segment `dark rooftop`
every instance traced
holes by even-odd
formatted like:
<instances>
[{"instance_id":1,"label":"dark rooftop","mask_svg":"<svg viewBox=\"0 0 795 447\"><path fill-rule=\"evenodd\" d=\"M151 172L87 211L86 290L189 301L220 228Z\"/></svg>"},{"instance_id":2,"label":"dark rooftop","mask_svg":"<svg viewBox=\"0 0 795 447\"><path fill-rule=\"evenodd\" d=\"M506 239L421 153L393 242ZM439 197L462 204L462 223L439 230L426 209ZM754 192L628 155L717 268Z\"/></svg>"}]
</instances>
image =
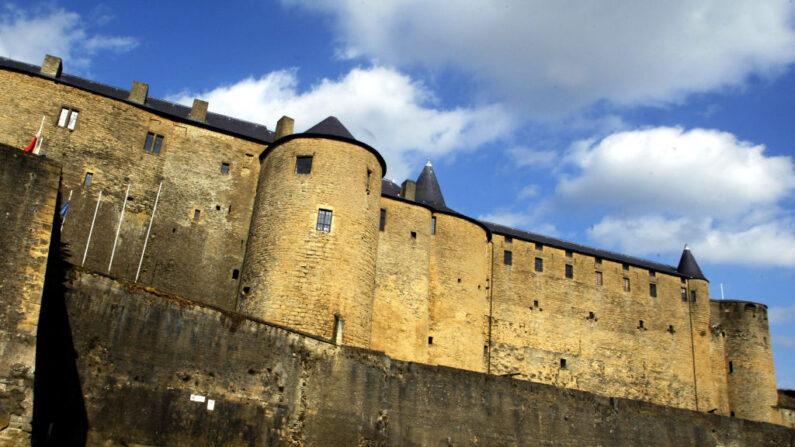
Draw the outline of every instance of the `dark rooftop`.
<instances>
[{"instance_id":1,"label":"dark rooftop","mask_svg":"<svg viewBox=\"0 0 795 447\"><path fill-rule=\"evenodd\" d=\"M214 113L208 113L205 122L201 123L189 118L191 108L186 106L151 97L147 98L144 104L139 104L128 100L129 90L110 86L67 74L62 74L56 78L51 78L40 73L40 66L33 65L0 57L0 68L19 72L48 79L53 79L57 82L113 99L180 121L187 122L244 138L265 144L271 144L274 135L266 126Z\"/></svg>"},{"instance_id":2,"label":"dark rooftop","mask_svg":"<svg viewBox=\"0 0 795 447\"><path fill-rule=\"evenodd\" d=\"M442 193L430 161L428 161L418 178L416 182L416 193L415 197L417 202L425 203L437 207L446 208Z\"/></svg>"},{"instance_id":3,"label":"dark rooftop","mask_svg":"<svg viewBox=\"0 0 795 447\"><path fill-rule=\"evenodd\" d=\"M355 140L353 136L337 118L333 116L330 116L304 132L308 134L319 134L340 137Z\"/></svg>"},{"instance_id":4,"label":"dark rooftop","mask_svg":"<svg viewBox=\"0 0 795 447\"><path fill-rule=\"evenodd\" d=\"M400 191L400 186L391 180L387 179L382 179L382 194L386 194L391 196L395 196L399 195Z\"/></svg>"},{"instance_id":5,"label":"dark rooftop","mask_svg":"<svg viewBox=\"0 0 795 447\"><path fill-rule=\"evenodd\" d=\"M678 272L687 277L695 279L708 280L703 274L698 265L688 246L686 244L677 268Z\"/></svg>"}]
</instances>

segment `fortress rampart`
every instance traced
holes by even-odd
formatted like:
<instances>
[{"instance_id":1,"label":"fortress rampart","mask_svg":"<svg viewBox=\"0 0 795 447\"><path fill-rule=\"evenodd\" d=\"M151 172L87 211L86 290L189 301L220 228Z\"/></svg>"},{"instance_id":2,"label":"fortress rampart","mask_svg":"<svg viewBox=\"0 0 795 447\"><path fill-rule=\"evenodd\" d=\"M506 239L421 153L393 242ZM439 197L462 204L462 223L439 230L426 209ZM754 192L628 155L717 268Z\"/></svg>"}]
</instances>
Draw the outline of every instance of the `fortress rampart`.
<instances>
[{"instance_id":1,"label":"fortress rampart","mask_svg":"<svg viewBox=\"0 0 795 447\"><path fill-rule=\"evenodd\" d=\"M393 359L461 369L665 406L780 424L765 305L710 301L708 282L687 247L677 268L472 219L447 207L430 162L415 181L400 186L382 180L387 166L377 150L356 140L333 116L302 133L293 133L290 119L283 119L275 133L257 125L207 113L208 104L196 99L191 109L146 97L147 85L136 82L128 92L59 73L60 59L48 57L42 68L0 59L0 143L23 148L45 117L41 154L63 168L58 190L61 203L70 203L58 235L66 261L82 272L94 272L120 284L130 284L273 325L336 344L381 351ZM157 330L179 332L182 323L174 320Z\"/></svg>"}]
</instances>

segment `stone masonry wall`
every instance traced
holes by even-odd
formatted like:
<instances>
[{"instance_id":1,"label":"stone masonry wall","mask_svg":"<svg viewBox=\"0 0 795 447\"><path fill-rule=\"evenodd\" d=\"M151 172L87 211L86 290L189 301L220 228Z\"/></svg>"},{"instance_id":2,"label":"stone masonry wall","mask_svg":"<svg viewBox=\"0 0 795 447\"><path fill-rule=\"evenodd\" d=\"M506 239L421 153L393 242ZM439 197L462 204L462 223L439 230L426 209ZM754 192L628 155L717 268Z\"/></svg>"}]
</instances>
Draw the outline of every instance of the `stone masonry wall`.
<instances>
[{"instance_id":1,"label":"stone masonry wall","mask_svg":"<svg viewBox=\"0 0 795 447\"><path fill-rule=\"evenodd\" d=\"M61 169L56 163L13 147L0 145L0 270L2 274L0 278L0 445L29 445L33 407L33 384L35 364L37 327L53 227Z\"/></svg>"},{"instance_id":2,"label":"stone masonry wall","mask_svg":"<svg viewBox=\"0 0 795 447\"><path fill-rule=\"evenodd\" d=\"M65 202L72 195L69 213L63 227L62 240L67 245L69 261L84 267L127 280L135 279L161 181L162 188L138 282L230 309L234 307L238 281L234 270L241 270L259 167L258 157L264 145L189 123L174 121L131 104L74 88L53 80L0 69L0 142L19 147L25 147L37 131L44 116L42 153L63 165L62 197ZM79 112L74 130L56 125L62 107ZM159 156L143 150L146 138L149 132L165 137ZM130 188L123 223L119 225L128 184ZM112 266L110 262L118 229L120 229ZM88 172L92 175L90 185L85 185ZM222 172L222 163L228 164L228 173Z\"/></svg>"},{"instance_id":3,"label":"stone masonry wall","mask_svg":"<svg viewBox=\"0 0 795 447\"><path fill-rule=\"evenodd\" d=\"M378 235L382 170L377 158L370 152L355 144L330 139L298 137L277 145L263 157L254 216L252 220L239 304L241 312L329 339L334 331L336 318L344 320L342 343L368 348L370 344ZM317 226L319 209L332 211L330 231L318 231ZM311 171L305 175L296 172L296 156L312 156ZM367 183L368 170L370 174L369 190Z\"/></svg>"},{"instance_id":4,"label":"stone masonry wall","mask_svg":"<svg viewBox=\"0 0 795 447\"><path fill-rule=\"evenodd\" d=\"M231 313L206 307L172 296L150 292L136 285L76 270L67 272L66 292L47 301L57 309L59 301L70 328L70 339L76 356L64 357L62 365L52 365L53 372L76 367L80 383L68 383L61 374L52 374L50 386L60 393L47 393L51 410L36 423L37 433L55 446L83 439L87 446L155 445L168 446L343 446L532 445L765 446L792 446L794 432L785 427L654 405L642 402L601 397L583 392L456 369L396 361L373 351L334 345ZM63 394L76 388L80 397L73 407L65 406ZM66 424L68 415L84 412L85 424Z\"/></svg>"}]
</instances>

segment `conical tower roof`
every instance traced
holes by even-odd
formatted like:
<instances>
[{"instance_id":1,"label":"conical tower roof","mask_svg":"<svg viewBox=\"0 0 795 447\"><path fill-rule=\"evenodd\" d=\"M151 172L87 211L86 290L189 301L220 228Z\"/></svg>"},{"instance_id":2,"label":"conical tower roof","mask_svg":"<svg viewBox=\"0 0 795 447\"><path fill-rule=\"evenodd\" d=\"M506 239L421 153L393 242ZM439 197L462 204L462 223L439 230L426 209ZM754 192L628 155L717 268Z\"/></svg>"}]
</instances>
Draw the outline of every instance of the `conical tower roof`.
<instances>
[{"instance_id":1,"label":"conical tower roof","mask_svg":"<svg viewBox=\"0 0 795 447\"><path fill-rule=\"evenodd\" d=\"M430 159L426 164L416 182L416 191L415 200L435 207L446 208L442 193L430 161Z\"/></svg>"},{"instance_id":2,"label":"conical tower roof","mask_svg":"<svg viewBox=\"0 0 795 447\"><path fill-rule=\"evenodd\" d=\"M707 280L707 279L703 274L698 265L688 246L685 245L677 270L680 273L690 278L694 279Z\"/></svg>"},{"instance_id":3,"label":"conical tower roof","mask_svg":"<svg viewBox=\"0 0 795 447\"><path fill-rule=\"evenodd\" d=\"M396 196L398 196L400 192L400 186L393 181L389 179L384 178L382 181L382 194L386 194Z\"/></svg>"},{"instance_id":4,"label":"conical tower roof","mask_svg":"<svg viewBox=\"0 0 795 447\"><path fill-rule=\"evenodd\" d=\"M353 136L337 118L333 116L328 117L304 132L308 134L319 134L340 137L355 140Z\"/></svg>"}]
</instances>

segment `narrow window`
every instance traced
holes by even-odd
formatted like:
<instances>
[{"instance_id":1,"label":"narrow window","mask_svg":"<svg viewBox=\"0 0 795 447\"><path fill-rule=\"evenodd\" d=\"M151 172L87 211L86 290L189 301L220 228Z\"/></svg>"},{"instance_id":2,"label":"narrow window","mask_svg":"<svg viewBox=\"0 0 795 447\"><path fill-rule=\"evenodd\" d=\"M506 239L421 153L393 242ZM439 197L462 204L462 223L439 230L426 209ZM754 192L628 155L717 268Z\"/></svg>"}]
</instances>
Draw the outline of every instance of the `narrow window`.
<instances>
[{"instance_id":1,"label":"narrow window","mask_svg":"<svg viewBox=\"0 0 795 447\"><path fill-rule=\"evenodd\" d=\"M630 279L625 277L624 279L623 277L623 289L625 292L629 292L630 290Z\"/></svg>"},{"instance_id":2,"label":"narrow window","mask_svg":"<svg viewBox=\"0 0 795 447\"><path fill-rule=\"evenodd\" d=\"M570 279L573 278L573 266L569 264L568 263L565 267L565 276Z\"/></svg>"},{"instance_id":3,"label":"narrow window","mask_svg":"<svg viewBox=\"0 0 795 447\"><path fill-rule=\"evenodd\" d=\"M696 302L697 297L696 295L696 291L691 291L691 302Z\"/></svg>"},{"instance_id":4,"label":"narrow window","mask_svg":"<svg viewBox=\"0 0 795 447\"><path fill-rule=\"evenodd\" d=\"M344 319L339 315L335 315L334 328L334 338L333 342L337 345L341 345L343 342L343 337Z\"/></svg>"},{"instance_id":5,"label":"narrow window","mask_svg":"<svg viewBox=\"0 0 795 447\"><path fill-rule=\"evenodd\" d=\"M93 177L93 173L91 172L87 172L85 176L84 183L85 186L90 186L92 182Z\"/></svg>"},{"instance_id":6,"label":"narrow window","mask_svg":"<svg viewBox=\"0 0 795 447\"><path fill-rule=\"evenodd\" d=\"M411 234L411 238L412 238L416 239L417 235L418 234L414 231L412 231Z\"/></svg>"},{"instance_id":7,"label":"narrow window","mask_svg":"<svg viewBox=\"0 0 795 447\"><path fill-rule=\"evenodd\" d=\"M160 135L156 135L154 145L152 150L153 154L158 155L161 151L162 144L163 140L164 137Z\"/></svg>"},{"instance_id":8,"label":"narrow window","mask_svg":"<svg viewBox=\"0 0 795 447\"><path fill-rule=\"evenodd\" d=\"M586 319L593 320L595 319L595 315L594 312L591 311Z\"/></svg>"},{"instance_id":9,"label":"narrow window","mask_svg":"<svg viewBox=\"0 0 795 447\"><path fill-rule=\"evenodd\" d=\"M372 171L369 169L367 169L366 184L366 191L368 192L370 191L370 187L371 181Z\"/></svg>"},{"instance_id":10,"label":"narrow window","mask_svg":"<svg viewBox=\"0 0 795 447\"><path fill-rule=\"evenodd\" d=\"M649 271L649 276L652 277L656 277L656 271L652 270Z\"/></svg>"},{"instance_id":11,"label":"narrow window","mask_svg":"<svg viewBox=\"0 0 795 447\"><path fill-rule=\"evenodd\" d=\"M573 252L570 250L566 250L565 253L566 257L573 257Z\"/></svg>"},{"instance_id":12,"label":"narrow window","mask_svg":"<svg viewBox=\"0 0 795 447\"><path fill-rule=\"evenodd\" d=\"M507 265L512 265L512 253L513 252L505 250L507 251L504 251L504 264Z\"/></svg>"},{"instance_id":13,"label":"narrow window","mask_svg":"<svg viewBox=\"0 0 795 447\"><path fill-rule=\"evenodd\" d=\"M602 286L603 284L603 279L602 272L598 271L596 272L595 273L595 281L597 286Z\"/></svg>"},{"instance_id":14,"label":"narrow window","mask_svg":"<svg viewBox=\"0 0 795 447\"><path fill-rule=\"evenodd\" d=\"M193 220L198 220L200 216L200 210L195 208L193 216Z\"/></svg>"},{"instance_id":15,"label":"narrow window","mask_svg":"<svg viewBox=\"0 0 795 447\"><path fill-rule=\"evenodd\" d=\"M234 269L232 273L232 279L238 279L239 275L239 271L238 269Z\"/></svg>"},{"instance_id":16,"label":"narrow window","mask_svg":"<svg viewBox=\"0 0 795 447\"><path fill-rule=\"evenodd\" d=\"M312 162L313 156L298 156L296 159L295 174L308 174L311 172Z\"/></svg>"},{"instance_id":17,"label":"narrow window","mask_svg":"<svg viewBox=\"0 0 795 447\"><path fill-rule=\"evenodd\" d=\"M319 231L330 232L331 223L332 217L332 211L324 209L319 209L318 213L318 217L316 229Z\"/></svg>"},{"instance_id":18,"label":"narrow window","mask_svg":"<svg viewBox=\"0 0 795 447\"><path fill-rule=\"evenodd\" d=\"M428 344L431 345L433 344L433 338L434 337L430 336L428 338Z\"/></svg>"},{"instance_id":19,"label":"narrow window","mask_svg":"<svg viewBox=\"0 0 795 447\"><path fill-rule=\"evenodd\" d=\"M62 108L59 117L57 125L60 127L66 127L68 115L69 115L69 109L67 108Z\"/></svg>"},{"instance_id":20,"label":"narrow window","mask_svg":"<svg viewBox=\"0 0 795 447\"><path fill-rule=\"evenodd\" d=\"M731 361L729 361L729 372L730 374L733 373L733 362Z\"/></svg>"},{"instance_id":21,"label":"narrow window","mask_svg":"<svg viewBox=\"0 0 795 447\"><path fill-rule=\"evenodd\" d=\"M600 257L596 257L595 260L595 264L601 265L602 263L602 258Z\"/></svg>"},{"instance_id":22,"label":"narrow window","mask_svg":"<svg viewBox=\"0 0 795 447\"><path fill-rule=\"evenodd\" d=\"M560 361L560 368L562 369L566 369L567 365L567 362L565 358L561 358Z\"/></svg>"},{"instance_id":23,"label":"narrow window","mask_svg":"<svg viewBox=\"0 0 795 447\"><path fill-rule=\"evenodd\" d=\"M70 130L74 130L76 125L76 121L78 117L78 111L74 110L71 113L67 127Z\"/></svg>"},{"instance_id":24,"label":"narrow window","mask_svg":"<svg viewBox=\"0 0 795 447\"><path fill-rule=\"evenodd\" d=\"M538 300L534 300L533 303L533 307L538 308L539 304Z\"/></svg>"},{"instance_id":25,"label":"narrow window","mask_svg":"<svg viewBox=\"0 0 795 447\"><path fill-rule=\"evenodd\" d=\"M436 217L432 217L431 222L431 233L433 236L436 232Z\"/></svg>"},{"instance_id":26,"label":"narrow window","mask_svg":"<svg viewBox=\"0 0 795 447\"><path fill-rule=\"evenodd\" d=\"M543 272L543 259L541 258L535 258L535 271L538 272Z\"/></svg>"},{"instance_id":27,"label":"narrow window","mask_svg":"<svg viewBox=\"0 0 795 447\"><path fill-rule=\"evenodd\" d=\"M229 172L229 163L222 163L221 168L221 173L224 174L228 174Z\"/></svg>"},{"instance_id":28,"label":"narrow window","mask_svg":"<svg viewBox=\"0 0 795 447\"><path fill-rule=\"evenodd\" d=\"M512 243L513 238L509 236L505 236L504 240L506 244L507 243Z\"/></svg>"},{"instance_id":29,"label":"narrow window","mask_svg":"<svg viewBox=\"0 0 795 447\"><path fill-rule=\"evenodd\" d=\"M645 329L644 322L643 320L639 320L639 324L638 329Z\"/></svg>"},{"instance_id":30,"label":"narrow window","mask_svg":"<svg viewBox=\"0 0 795 447\"><path fill-rule=\"evenodd\" d=\"M687 302L687 289L685 288L681 288L681 298L683 302Z\"/></svg>"},{"instance_id":31,"label":"narrow window","mask_svg":"<svg viewBox=\"0 0 795 447\"><path fill-rule=\"evenodd\" d=\"M649 286L649 292L651 297L657 297L657 289L656 284L652 283Z\"/></svg>"},{"instance_id":32,"label":"narrow window","mask_svg":"<svg viewBox=\"0 0 795 447\"><path fill-rule=\"evenodd\" d=\"M674 334L675 332L674 326L673 325L669 325L668 331L669 333Z\"/></svg>"},{"instance_id":33,"label":"narrow window","mask_svg":"<svg viewBox=\"0 0 795 447\"><path fill-rule=\"evenodd\" d=\"M535 243L535 249L541 251L539 250L543 250L543 244L539 243Z\"/></svg>"},{"instance_id":34,"label":"narrow window","mask_svg":"<svg viewBox=\"0 0 795 447\"><path fill-rule=\"evenodd\" d=\"M380 213L379 231L384 231L385 229L386 210L381 208Z\"/></svg>"},{"instance_id":35,"label":"narrow window","mask_svg":"<svg viewBox=\"0 0 795 447\"><path fill-rule=\"evenodd\" d=\"M681 284L686 284L686 278L682 277L680 279Z\"/></svg>"},{"instance_id":36,"label":"narrow window","mask_svg":"<svg viewBox=\"0 0 795 447\"><path fill-rule=\"evenodd\" d=\"M626 263L622 264L622 266L623 270L628 271L629 269L629 264Z\"/></svg>"},{"instance_id":37,"label":"narrow window","mask_svg":"<svg viewBox=\"0 0 795 447\"><path fill-rule=\"evenodd\" d=\"M149 132L146 137L144 149L145 152L150 152L152 147L152 144L154 139L154 135L153 133Z\"/></svg>"}]
</instances>

